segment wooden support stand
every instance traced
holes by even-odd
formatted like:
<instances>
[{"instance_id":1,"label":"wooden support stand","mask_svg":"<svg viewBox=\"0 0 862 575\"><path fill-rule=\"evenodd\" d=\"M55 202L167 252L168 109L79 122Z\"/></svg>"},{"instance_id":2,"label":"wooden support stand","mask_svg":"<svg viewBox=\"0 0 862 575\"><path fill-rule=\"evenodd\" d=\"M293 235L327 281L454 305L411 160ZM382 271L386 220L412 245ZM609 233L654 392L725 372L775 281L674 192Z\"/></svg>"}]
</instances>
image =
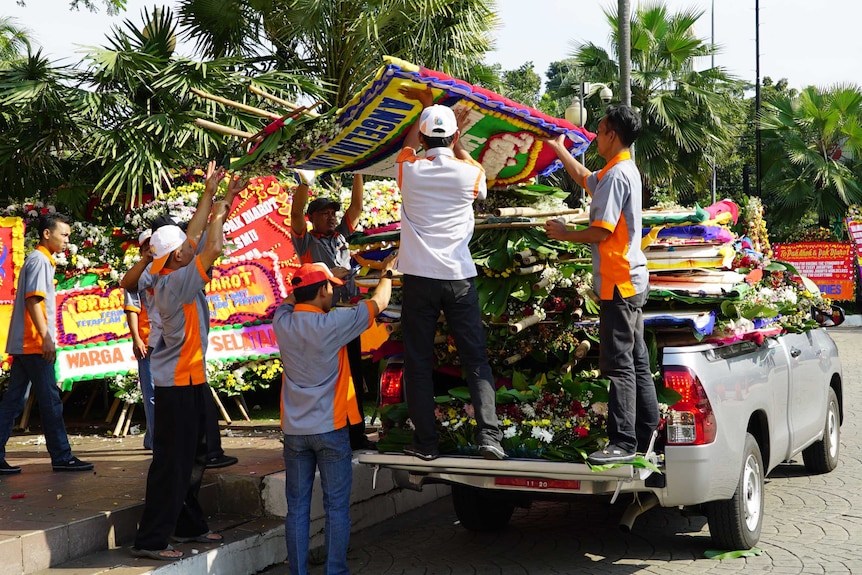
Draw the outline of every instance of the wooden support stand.
<instances>
[{"instance_id":1,"label":"wooden support stand","mask_svg":"<svg viewBox=\"0 0 862 575\"><path fill-rule=\"evenodd\" d=\"M213 396L213 398L222 415L223 418L227 425L231 425L232 420L227 412L216 391L212 386L208 386Z\"/></svg>"}]
</instances>

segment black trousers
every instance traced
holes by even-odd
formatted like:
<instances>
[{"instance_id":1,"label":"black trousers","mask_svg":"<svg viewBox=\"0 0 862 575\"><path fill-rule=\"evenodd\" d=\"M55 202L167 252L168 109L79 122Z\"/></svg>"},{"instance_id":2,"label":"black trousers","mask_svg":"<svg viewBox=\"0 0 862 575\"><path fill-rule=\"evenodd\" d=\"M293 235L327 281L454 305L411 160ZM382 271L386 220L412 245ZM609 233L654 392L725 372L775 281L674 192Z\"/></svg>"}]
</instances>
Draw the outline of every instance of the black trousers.
<instances>
[{"instance_id":1,"label":"black trousers","mask_svg":"<svg viewBox=\"0 0 862 575\"><path fill-rule=\"evenodd\" d=\"M361 339L357 337L346 345L347 352L354 389L360 415L363 420L359 423L349 425L349 433L351 448L356 449L362 447L365 439L365 425L363 408L364 394L364 378L362 364Z\"/></svg>"},{"instance_id":2,"label":"black trousers","mask_svg":"<svg viewBox=\"0 0 862 575\"><path fill-rule=\"evenodd\" d=\"M221 438L219 424L219 413L213 396L211 390L206 390L206 397L204 401L206 414L205 429L207 456L207 460L221 457L224 453L221 444Z\"/></svg>"},{"instance_id":3,"label":"black trousers","mask_svg":"<svg viewBox=\"0 0 862 575\"><path fill-rule=\"evenodd\" d=\"M148 472L145 505L134 544L138 549L157 550L165 549L172 534L183 537L191 537L203 534L209 531L204 513L198 500L206 459L205 425L207 400L212 403L211 393L206 384L176 387L155 387L155 421L153 458Z\"/></svg>"},{"instance_id":4,"label":"black trousers","mask_svg":"<svg viewBox=\"0 0 862 575\"><path fill-rule=\"evenodd\" d=\"M494 377L488 361L485 333L481 320L478 295L472 278L457 280L442 280L406 275L402 278L403 289L402 314L402 330L405 353L404 362L404 378L409 415L414 425L413 441L415 447L427 452L437 451L439 439L436 427L435 406L432 373L435 363L433 350L438 318L442 310L456 346L470 393L477 423L475 440L477 445L499 444L502 436L496 415Z\"/></svg>"}]
</instances>

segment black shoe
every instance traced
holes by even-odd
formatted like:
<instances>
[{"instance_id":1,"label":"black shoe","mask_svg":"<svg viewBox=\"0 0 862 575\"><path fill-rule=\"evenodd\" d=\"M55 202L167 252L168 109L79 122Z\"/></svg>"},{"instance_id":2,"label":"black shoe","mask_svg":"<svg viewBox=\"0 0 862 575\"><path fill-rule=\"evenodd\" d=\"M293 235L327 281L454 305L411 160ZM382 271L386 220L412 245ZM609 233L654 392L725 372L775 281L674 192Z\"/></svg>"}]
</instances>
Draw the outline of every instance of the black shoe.
<instances>
[{"instance_id":1,"label":"black shoe","mask_svg":"<svg viewBox=\"0 0 862 575\"><path fill-rule=\"evenodd\" d=\"M82 461L76 457L72 457L69 461L63 463L59 463L52 464L53 471L89 471L94 469L94 464Z\"/></svg>"},{"instance_id":2,"label":"black shoe","mask_svg":"<svg viewBox=\"0 0 862 575\"><path fill-rule=\"evenodd\" d=\"M352 450L370 450L377 451L377 443L368 439L367 437L363 437L363 439L356 445L351 445Z\"/></svg>"},{"instance_id":3,"label":"black shoe","mask_svg":"<svg viewBox=\"0 0 862 575\"><path fill-rule=\"evenodd\" d=\"M7 463L4 459L0 459L0 474L4 474L8 475L20 473L22 468L19 466L12 466Z\"/></svg>"},{"instance_id":4,"label":"black shoe","mask_svg":"<svg viewBox=\"0 0 862 575\"><path fill-rule=\"evenodd\" d=\"M505 452L499 444L493 443L479 445L478 451L485 459L494 460L502 460L507 457Z\"/></svg>"},{"instance_id":5,"label":"black shoe","mask_svg":"<svg viewBox=\"0 0 862 575\"><path fill-rule=\"evenodd\" d=\"M635 453L626 450L614 444L609 444L605 449L596 451L589 455L588 462L594 465L601 465L632 462L637 457Z\"/></svg>"},{"instance_id":6,"label":"black shoe","mask_svg":"<svg viewBox=\"0 0 862 575\"><path fill-rule=\"evenodd\" d=\"M431 461L439 457L439 452L436 450L427 451L423 450L411 445L403 448L403 452L404 454L416 457L424 461Z\"/></svg>"},{"instance_id":7,"label":"black shoe","mask_svg":"<svg viewBox=\"0 0 862 575\"><path fill-rule=\"evenodd\" d=\"M238 463L238 458L224 454L221 455L221 456L208 459L205 468L210 469L227 467Z\"/></svg>"}]
</instances>

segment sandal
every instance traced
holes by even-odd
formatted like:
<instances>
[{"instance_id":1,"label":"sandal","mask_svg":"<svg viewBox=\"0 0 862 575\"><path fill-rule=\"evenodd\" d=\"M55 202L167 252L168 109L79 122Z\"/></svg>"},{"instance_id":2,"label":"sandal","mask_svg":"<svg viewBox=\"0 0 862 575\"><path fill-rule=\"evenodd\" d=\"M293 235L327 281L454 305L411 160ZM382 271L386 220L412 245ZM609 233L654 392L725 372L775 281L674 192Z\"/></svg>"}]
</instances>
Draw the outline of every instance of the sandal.
<instances>
[{"instance_id":1,"label":"sandal","mask_svg":"<svg viewBox=\"0 0 862 575\"><path fill-rule=\"evenodd\" d=\"M219 543L223 542L224 538L222 535L208 531L208 532L195 536L181 537L183 536L173 536L172 539L179 543L187 543L191 542L204 543Z\"/></svg>"},{"instance_id":2,"label":"sandal","mask_svg":"<svg viewBox=\"0 0 862 575\"><path fill-rule=\"evenodd\" d=\"M184 555L183 551L175 550L172 546L168 545L165 549L159 550L150 550L131 547L130 550L131 554L135 557L147 558L156 560L171 561L181 559ZM177 555L170 555L172 554L179 554Z\"/></svg>"}]
</instances>

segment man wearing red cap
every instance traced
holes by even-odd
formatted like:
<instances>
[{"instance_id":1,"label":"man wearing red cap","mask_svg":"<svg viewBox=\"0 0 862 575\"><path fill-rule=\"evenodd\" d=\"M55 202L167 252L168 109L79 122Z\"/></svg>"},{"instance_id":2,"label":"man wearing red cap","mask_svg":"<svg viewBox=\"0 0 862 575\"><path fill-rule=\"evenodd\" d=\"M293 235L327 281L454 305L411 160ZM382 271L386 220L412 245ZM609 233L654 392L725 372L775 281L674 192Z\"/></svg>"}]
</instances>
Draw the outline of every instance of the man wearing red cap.
<instances>
[{"instance_id":1,"label":"man wearing red cap","mask_svg":"<svg viewBox=\"0 0 862 575\"><path fill-rule=\"evenodd\" d=\"M406 88L401 91L406 97L420 101L424 107L419 120L413 124L396 162L402 198L401 235L398 270L403 273L402 329L405 354L404 377L409 414L414 426L413 445L404 449L406 453L424 460L433 460L439 453L432 374L434 360L433 345L439 314L443 312L458 351L477 420L475 441L482 456L489 459L503 459L506 455L500 444L502 436L496 413L493 375L488 361L484 330L474 278L477 270L468 248L474 227L473 201L487 196L485 172L461 145L458 121L450 107L434 105L431 91ZM424 157L416 154L420 142L425 150Z\"/></svg>"},{"instance_id":2,"label":"man wearing red cap","mask_svg":"<svg viewBox=\"0 0 862 575\"><path fill-rule=\"evenodd\" d=\"M347 553L350 531L349 505L352 480L352 454L347 423L356 423L361 416L353 394L346 345L371 326L377 314L388 306L391 293L391 272L396 258L392 255L384 260L383 274L372 296L354 307L333 309L333 291L345 283L321 263L304 263L292 278L290 295L274 314L273 324L283 365L283 380L281 404L284 438L285 490L288 507L285 523L290 575L307 574L311 498L316 468L319 469L326 515L325 525L326 573L333 575L348 574Z\"/></svg>"},{"instance_id":3,"label":"man wearing red cap","mask_svg":"<svg viewBox=\"0 0 862 575\"><path fill-rule=\"evenodd\" d=\"M351 257L347 238L357 227L363 207L363 178L359 173L353 176L351 201L339 223L337 213L341 207L340 202L332 198L318 197L309 204L306 213L313 228L308 232L303 212L308 199L309 187L314 181L313 171L296 170L300 183L293 197L291 207L291 238L296 254L302 263L321 262L328 266L336 278L343 280L344 284L333 289L333 304L346 303L359 294L359 289L354 283L351 271ZM347 348L354 390L359 411L363 412L364 386L362 363L361 341L359 337L347 343ZM374 444L368 440L365 434L365 417L349 428L352 449L373 448Z\"/></svg>"}]
</instances>

